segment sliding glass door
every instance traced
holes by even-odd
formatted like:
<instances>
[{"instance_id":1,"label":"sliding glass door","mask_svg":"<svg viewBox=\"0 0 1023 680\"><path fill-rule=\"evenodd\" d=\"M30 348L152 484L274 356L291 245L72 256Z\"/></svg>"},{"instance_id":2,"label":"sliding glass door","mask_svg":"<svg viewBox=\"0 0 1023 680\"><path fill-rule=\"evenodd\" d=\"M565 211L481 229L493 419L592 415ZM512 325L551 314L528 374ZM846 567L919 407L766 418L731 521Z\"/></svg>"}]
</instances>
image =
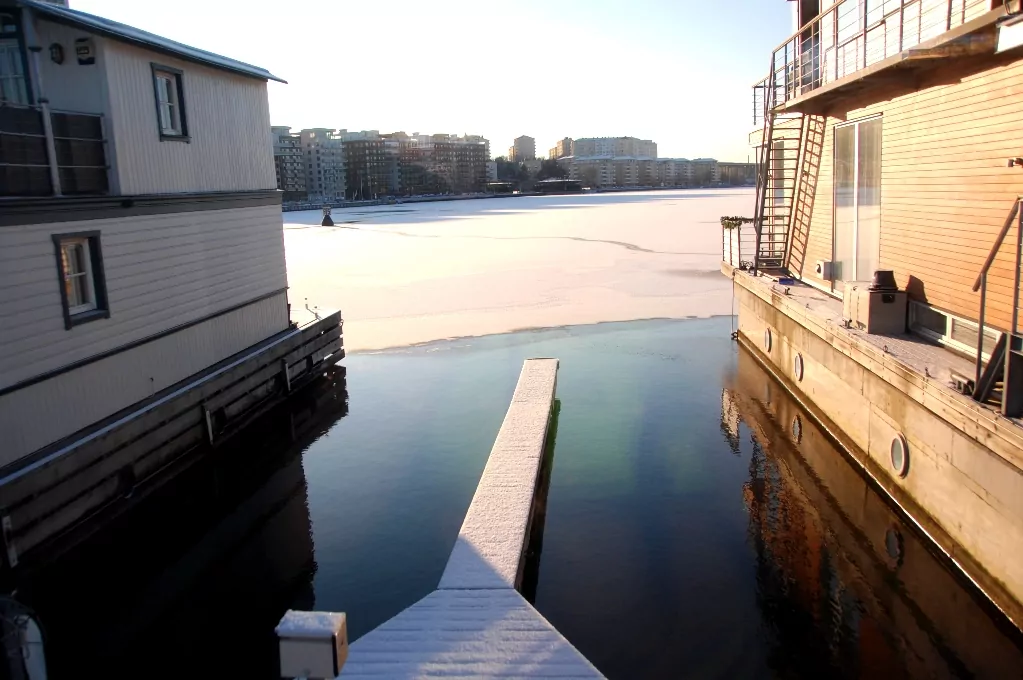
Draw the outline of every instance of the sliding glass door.
<instances>
[{"instance_id":1,"label":"sliding glass door","mask_svg":"<svg viewBox=\"0 0 1023 680\"><path fill-rule=\"evenodd\" d=\"M834 131L834 224L833 252L834 272L833 288L841 293L845 281L870 280L879 263L881 178L881 138L882 122L880 117L836 127Z\"/></svg>"}]
</instances>

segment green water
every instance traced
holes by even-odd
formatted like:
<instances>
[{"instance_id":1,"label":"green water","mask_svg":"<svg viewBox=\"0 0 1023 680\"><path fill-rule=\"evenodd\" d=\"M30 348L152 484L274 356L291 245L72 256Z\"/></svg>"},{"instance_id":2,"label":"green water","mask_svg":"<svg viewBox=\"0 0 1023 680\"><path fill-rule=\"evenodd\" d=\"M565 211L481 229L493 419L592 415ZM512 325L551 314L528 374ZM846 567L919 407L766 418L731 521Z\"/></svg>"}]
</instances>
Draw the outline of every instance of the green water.
<instances>
[{"instance_id":1,"label":"green water","mask_svg":"<svg viewBox=\"0 0 1023 680\"><path fill-rule=\"evenodd\" d=\"M353 641L435 588L488 456L525 357L552 356L560 360L557 396L560 402L539 564L528 594L542 613L608 677L1010 677L1023 669L1018 637L928 550L927 546L842 457L812 422L729 337L732 318L604 324L460 340L346 358L346 379L322 395L292 406L301 413L268 422L212 465L172 485L115 535L100 535L90 548L23 590L48 624L57 678L128 667L162 656L154 675L182 678L201 664L206 676L276 678L273 626L287 607L346 611Z\"/></svg>"}]
</instances>

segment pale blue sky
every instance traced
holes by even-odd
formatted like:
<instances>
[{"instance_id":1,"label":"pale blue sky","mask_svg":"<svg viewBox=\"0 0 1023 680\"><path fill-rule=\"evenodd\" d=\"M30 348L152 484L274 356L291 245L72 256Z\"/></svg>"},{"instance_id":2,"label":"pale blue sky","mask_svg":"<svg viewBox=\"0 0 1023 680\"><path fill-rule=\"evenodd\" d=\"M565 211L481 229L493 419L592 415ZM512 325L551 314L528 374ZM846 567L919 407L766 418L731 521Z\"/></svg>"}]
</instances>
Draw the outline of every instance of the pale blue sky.
<instances>
[{"instance_id":1,"label":"pale blue sky","mask_svg":"<svg viewBox=\"0 0 1023 680\"><path fill-rule=\"evenodd\" d=\"M504 152L518 134L536 137L538 153L544 153L561 137L629 135L656 140L661 157L715 157L721 160L747 160L752 107L751 85L768 71L770 51L791 33L791 9L786 0L527 0L496 2L489 0L296 0L287 3L246 0L176 0L172 5L138 0L71 0L71 6L269 69L290 84L269 83L271 122L296 128L313 127L484 134L495 156Z\"/></svg>"}]
</instances>

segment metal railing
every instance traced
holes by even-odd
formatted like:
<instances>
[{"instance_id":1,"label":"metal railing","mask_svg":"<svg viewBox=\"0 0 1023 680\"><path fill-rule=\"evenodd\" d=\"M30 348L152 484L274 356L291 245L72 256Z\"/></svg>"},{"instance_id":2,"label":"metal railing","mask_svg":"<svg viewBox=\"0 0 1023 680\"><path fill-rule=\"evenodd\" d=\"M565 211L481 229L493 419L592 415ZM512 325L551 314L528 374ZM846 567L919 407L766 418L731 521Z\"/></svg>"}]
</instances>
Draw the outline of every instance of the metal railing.
<instances>
[{"instance_id":1,"label":"metal railing","mask_svg":"<svg viewBox=\"0 0 1023 680\"><path fill-rule=\"evenodd\" d=\"M938 36L983 14L990 9L990 0L844 0L829 7L772 51L772 67L769 76L754 85L754 125L760 124L755 116L763 109L756 104L773 88L773 100L777 106L845 77Z\"/></svg>"},{"instance_id":2,"label":"metal railing","mask_svg":"<svg viewBox=\"0 0 1023 680\"><path fill-rule=\"evenodd\" d=\"M0 106L0 197L105 194L109 192L109 165L107 156L105 127L102 115L78 112L50 110L45 106L14 105L5 103Z\"/></svg>"},{"instance_id":3,"label":"metal railing","mask_svg":"<svg viewBox=\"0 0 1023 680\"><path fill-rule=\"evenodd\" d=\"M749 271L754 269L756 256L757 236L752 219L742 218L722 218L722 261L736 268Z\"/></svg>"},{"instance_id":4,"label":"metal railing","mask_svg":"<svg viewBox=\"0 0 1023 680\"><path fill-rule=\"evenodd\" d=\"M980 390L983 365L982 358L985 333L985 318L987 299L987 283L989 271L1008 233L1014 224L1017 226L1017 233L1014 266L1013 296L1010 327L1008 333L1009 338L1005 353L1005 373L1007 374L1012 345L1018 332L1018 318L1020 291L1020 269L1023 262L1023 212L1020 208L1022 197L1017 197L1015 202L991 248L972 289L975 293L979 289L981 294L979 310L975 384ZM993 353L991 361L996 360Z\"/></svg>"}]
</instances>

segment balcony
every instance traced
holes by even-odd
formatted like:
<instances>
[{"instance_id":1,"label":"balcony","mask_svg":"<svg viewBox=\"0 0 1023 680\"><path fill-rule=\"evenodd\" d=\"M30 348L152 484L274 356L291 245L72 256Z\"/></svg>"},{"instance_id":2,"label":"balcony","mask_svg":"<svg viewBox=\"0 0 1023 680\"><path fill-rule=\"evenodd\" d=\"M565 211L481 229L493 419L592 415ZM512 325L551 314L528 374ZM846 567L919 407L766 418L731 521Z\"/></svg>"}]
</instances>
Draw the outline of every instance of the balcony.
<instances>
[{"instance_id":1,"label":"balcony","mask_svg":"<svg viewBox=\"0 0 1023 680\"><path fill-rule=\"evenodd\" d=\"M38 107L4 104L0 108L0 197L28 197L74 195L103 195L109 192L108 167L103 120L101 115L59 111L47 111Z\"/></svg>"},{"instance_id":2,"label":"balcony","mask_svg":"<svg viewBox=\"0 0 1023 680\"><path fill-rule=\"evenodd\" d=\"M826 114L838 98L846 97L859 89L898 79L904 80L925 68L935 68L943 58L994 53L996 36L996 21L1005 14L1000 1L995 3L999 9L992 10L992 0L843 0L827 8L773 51L768 76L754 85L754 125L762 125L765 111Z\"/></svg>"}]
</instances>

